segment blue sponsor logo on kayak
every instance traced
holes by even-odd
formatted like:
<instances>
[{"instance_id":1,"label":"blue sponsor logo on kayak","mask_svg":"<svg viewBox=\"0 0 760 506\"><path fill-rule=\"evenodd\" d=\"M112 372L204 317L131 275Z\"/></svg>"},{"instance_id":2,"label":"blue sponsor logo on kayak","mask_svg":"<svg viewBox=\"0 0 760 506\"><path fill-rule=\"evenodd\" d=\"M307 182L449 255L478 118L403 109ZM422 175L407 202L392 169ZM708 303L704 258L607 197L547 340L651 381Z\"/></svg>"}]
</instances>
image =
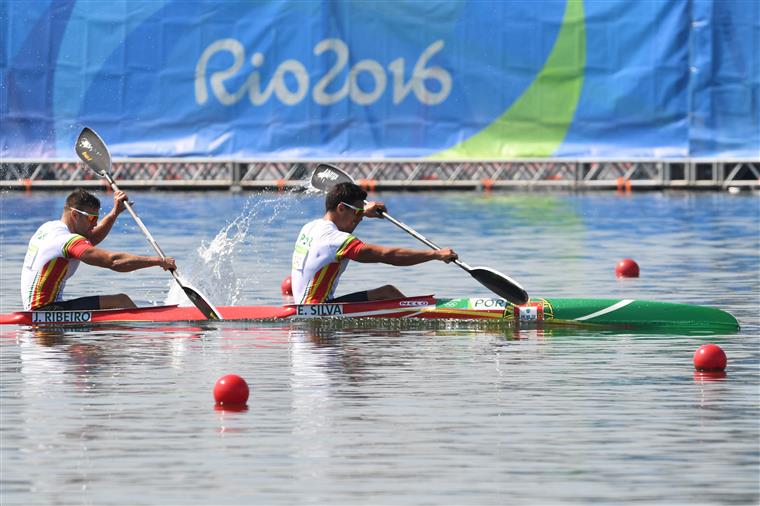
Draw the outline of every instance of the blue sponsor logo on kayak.
<instances>
[{"instance_id":1,"label":"blue sponsor logo on kayak","mask_svg":"<svg viewBox=\"0 0 760 506\"><path fill-rule=\"evenodd\" d=\"M405 301L400 301L399 305L402 307L419 307L431 305L430 304L427 300L403 300Z\"/></svg>"},{"instance_id":2,"label":"blue sponsor logo on kayak","mask_svg":"<svg viewBox=\"0 0 760 506\"><path fill-rule=\"evenodd\" d=\"M32 323L86 323L91 321L92 313L88 311L36 311L32 313Z\"/></svg>"}]
</instances>

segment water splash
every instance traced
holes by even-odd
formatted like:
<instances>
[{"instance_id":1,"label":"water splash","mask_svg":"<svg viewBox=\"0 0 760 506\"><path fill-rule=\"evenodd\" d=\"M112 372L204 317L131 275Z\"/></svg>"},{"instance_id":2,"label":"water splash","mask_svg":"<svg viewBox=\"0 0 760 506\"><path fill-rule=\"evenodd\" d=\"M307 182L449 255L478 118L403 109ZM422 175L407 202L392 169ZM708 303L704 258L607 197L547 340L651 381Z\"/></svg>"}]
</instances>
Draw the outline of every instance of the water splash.
<instances>
[{"instance_id":1,"label":"water splash","mask_svg":"<svg viewBox=\"0 0 760 506\"><path fill-rule=\"evenodd\" d=\"M272 235L267 232L278 218L282 210L293 204L292 200L279 197L265 198L258 196L252 196L245 203L240 215L224 226L210 242L203 241L197 252L197 257L189 268L183 267L182 275L187 282L197 289L215 306L235 305L239 302L244 289L249 290L258 286L260 280L253 278L242 279L237 273L235 267L244 261L249 265L253 262L256 272L266 272L270 258L265 254L256 254L267 251L266 241ZM192 305L176 283L172 283L166 298L165 304ZM241 253L245 253L246 259L239 258ZM248 246L249 240L253 247Z\"/></svg>"}]
</instances>

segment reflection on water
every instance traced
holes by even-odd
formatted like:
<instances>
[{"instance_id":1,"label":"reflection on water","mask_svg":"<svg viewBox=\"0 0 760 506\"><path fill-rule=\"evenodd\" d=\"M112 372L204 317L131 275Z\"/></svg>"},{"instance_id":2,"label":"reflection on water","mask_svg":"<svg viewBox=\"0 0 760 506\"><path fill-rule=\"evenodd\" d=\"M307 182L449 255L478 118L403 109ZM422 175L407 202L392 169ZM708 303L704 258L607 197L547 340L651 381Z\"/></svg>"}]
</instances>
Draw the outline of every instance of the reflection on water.
<instances>
[{"instance_id":1,"label":"reflection on water","mask_svg":"<svg viewBox=\"0 0 760 506\"><path fill-rule=\"evenodd\" d=\"M757 310L758 223L756 198L709 194L585 195L383 194L394 214L435 240L458 250L468 263L504 270L536 295L640 298L714 305L735 313L743 327L735 334L555 326L515 326L492 322L472 324L389 320L175 324L31 330L14 327L0 329L0 432L2 440L1 504L368 504L550 504L565 503L758 504L760 449L758 394L760 327ZM321 212L321 201L310 197L274 196L211 194L135 194L142 216L164 250L177 257L182 273L211 283L212 300L227 297L243 303L280 303L279 285L289 268L289 248L301 223ZM28 213L0 217L0 306L3 313L18 307L18 269L13 267L46 209L59 205L62 194L2 195L3 205ZM394 282L405 292L477 297L483 288L453 266L427 264L418 268L349 267L343 289ZM172 282L166 273L149 270L129 276L82 269L67 287L71 294L86 294L97 286L162 303ZM220 375L240 374L252 389L247 412L215 411L212 389ZM729 358L724 376L694 372L692 353L708 341L722 346ZM412 247L419 245L380 220L366 220L356 233L369 242ZM120 219L104 247L140 252L147 247L135 225ZM634 257L643 269L640 279L615 280L614 263L624 257ZM442 229L441 216L451 217Z\"/></svg>"}]
</instances>

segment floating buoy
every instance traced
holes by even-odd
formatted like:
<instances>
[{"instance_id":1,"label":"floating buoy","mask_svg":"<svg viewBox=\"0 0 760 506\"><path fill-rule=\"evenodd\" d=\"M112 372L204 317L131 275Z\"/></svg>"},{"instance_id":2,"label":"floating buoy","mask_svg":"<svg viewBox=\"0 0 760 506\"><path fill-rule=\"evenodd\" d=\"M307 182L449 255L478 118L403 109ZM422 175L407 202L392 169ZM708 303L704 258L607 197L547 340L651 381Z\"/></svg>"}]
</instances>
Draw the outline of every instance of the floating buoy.
<instances>
[{"instance_id":1,"label":"floating buoy","mask_svg":"<svg viewBox=\"0 0 760 506\"><path fill-rule=\"evenodd\" d=\"M701 345L694 354L693 361L696 370L703 372L723 372L727 364L727 358L725 353L719 345L711 344Z\"/></svg>"},{"instance_id":2,"label":"floating buoy","mask_svg":"<svg viewBox=\"0 0 760 506\"><path fill-rule=\"evenodd\" d=\"M292 295L292 282L291 277L289 274L282 282L281 287L281 291L282 295Z\"/></svg>"},{"instance_id":3,"label":"floating buoy","mask_svg":"<svg viewBox=\"0 0 760 506\"><path fill-rule=\"evenodd\" d=\"M627 277L625 278L639 277L640 270L638 265L633 259L627 258L618 262L615 269L616 277Z\"/></svg>"},{"instance_id":4,"label":"floating buoy","mask_svg":"<svg viewBox=\"0 0 760 506\"><path fill-rule=\"evenodd\" d=\"M221 377L216 381L213 392L215 400L218 406L229 407L238 407L245 406L249 396L249 388L245 380L240 376L233 374L229 374Z\"/></svg>"}]
</instances>

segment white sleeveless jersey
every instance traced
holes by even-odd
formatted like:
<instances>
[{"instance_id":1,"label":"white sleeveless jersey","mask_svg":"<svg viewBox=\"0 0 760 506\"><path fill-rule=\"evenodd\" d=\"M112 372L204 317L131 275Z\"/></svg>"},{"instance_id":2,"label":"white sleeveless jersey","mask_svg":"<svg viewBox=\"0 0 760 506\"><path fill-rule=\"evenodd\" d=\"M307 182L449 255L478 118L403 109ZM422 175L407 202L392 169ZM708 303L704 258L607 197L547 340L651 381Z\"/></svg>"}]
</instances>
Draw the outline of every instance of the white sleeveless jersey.
<instances>
[{"instance_id":1,"label":"white sleeveless jersey","mask_svg":"<svg viewBox=\"0 0 760 506\"><path fill-rule=\"evenodd\" d=\"M80 263L78 259L84 251L93 246L87 239L80 235L70 232L67 226L60 220L43 223L35 233L29 243L22 270L21 281L21 292L24 310L32 310L51 303L62 300L63 290L66 282L76 271Z\"/></svg>"},{"instance_id":2,"label":"white sleeveless jersey","mask_svg":"<svg viewBox=\"0 0 760 506\"><path fill-rule=\"evenodd\" d=\"M320 303L333 298L340 276L345 269L349 259L355 259L364 243L351 234L340 231L332 221L321 219L317 219L303 226L296 241L292 258L292 265L291 276L293 296L296 303Z\"/></svg>"}]
</instances>

